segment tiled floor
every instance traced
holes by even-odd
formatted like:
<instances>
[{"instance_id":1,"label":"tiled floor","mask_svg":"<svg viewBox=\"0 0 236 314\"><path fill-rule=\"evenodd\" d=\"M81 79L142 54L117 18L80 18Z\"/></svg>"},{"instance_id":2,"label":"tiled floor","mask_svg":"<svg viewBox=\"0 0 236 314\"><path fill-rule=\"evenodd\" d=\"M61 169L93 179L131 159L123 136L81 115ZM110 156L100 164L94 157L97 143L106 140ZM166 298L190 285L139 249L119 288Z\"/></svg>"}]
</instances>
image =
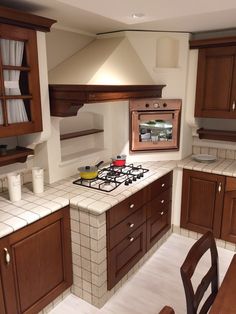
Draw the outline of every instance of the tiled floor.
<instances>
[{"instance_id":1,"label":"tiled floor","mask_svg":"<svg viewBox=\"0 0 236 314\"><path fill-rule=\"evenodd\" d=\"M189 249L195 240L175 234L172 234L168 239L144 265L104 306L102 309L98 309L78 298L72 295L70 295L53 309L49 314L140 314L156 314L166 304L171 305L175 310L177 314L186 314L184 293L179 269ZM234 252L218 247L220 271L220 281L221 281L234 253ZM205 265L206 261L203 261L201 265L197 270L197 275L195 279L201 278L205 271Z\"/></svg>"}]
</instances>

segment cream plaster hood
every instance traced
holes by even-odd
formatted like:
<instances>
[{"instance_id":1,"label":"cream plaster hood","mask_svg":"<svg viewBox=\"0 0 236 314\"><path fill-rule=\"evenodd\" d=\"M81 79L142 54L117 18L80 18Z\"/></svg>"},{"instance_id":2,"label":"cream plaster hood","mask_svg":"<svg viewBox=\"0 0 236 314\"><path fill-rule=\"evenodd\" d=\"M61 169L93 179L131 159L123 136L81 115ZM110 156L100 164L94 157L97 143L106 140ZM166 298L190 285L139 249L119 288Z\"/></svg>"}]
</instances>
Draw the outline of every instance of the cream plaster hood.
<instances>
[{"instance_id":1,"label":"cream plaster hood","mask_svg":"<svg viewBox=\"0 0 236 314\"><path fill-rule=\"evenodd\" d=\"M124 37L114 37L112 38L105 38L97 39L60 64L49 72L49 80L50 84L88 84L111 85L121 85L154 84L153 80L146 69L138 55L137 55L128 38Z\"/></svg>"}]
</instances>

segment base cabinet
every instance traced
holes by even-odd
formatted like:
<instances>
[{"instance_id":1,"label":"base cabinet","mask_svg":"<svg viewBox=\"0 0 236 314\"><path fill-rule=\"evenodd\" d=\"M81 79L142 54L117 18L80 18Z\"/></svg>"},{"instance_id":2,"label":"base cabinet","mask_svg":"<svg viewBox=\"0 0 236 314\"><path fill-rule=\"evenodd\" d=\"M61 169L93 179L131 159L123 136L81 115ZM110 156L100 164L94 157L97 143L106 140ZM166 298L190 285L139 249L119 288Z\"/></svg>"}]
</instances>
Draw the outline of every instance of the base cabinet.
<instances>
[{"instance_id":1,"label":"base cabinet","mask_svg":"<svg viewBox=\"0 0 236 314\"><path fill-rule=\"evenodd\" d=\"M171 227L171 218L172 172L171 172L147 186L112 208L107 213L107 248L108 274L108 290L112 289L121 279L145 254Z\"/></svg>"},{"instance_id":2,"label":"base cabinet","mask_svg":"<svg viewBox=\"0 0 236 314\"><path fill-rule=\"evenodd\" d=\"M221 225L224 194L225 177L223 176L191 170L184 170L183 175L182 198L181 221L181 227L200 233L204 233L209 230L213 232L215 237L219 238Z\"/></svg>"},{"instance_id":3,"label":"base cabinet","mask_svg":"<svg viewBox=\"0 0 236 314\"><path fill-rule=\"evenodd\" d=\"M190 170L184 170L183 175L182 198L181 221L181 227L200 233L204 233L208 230L212 231L215 237L231 242L236 243L236 178Z\"/></svg>"},{"instance_id":4,"label":"base cabinet","mask_svg":"<svg viewBox=\"0 0 236 314\"><path fill-rule=\"evenodd\" d=\"M70 230L69 207L66 207L0 240L1 258L0 264L2 277L3 294L3 298L7 314L23 314L37 313L65 290L72 284L72 271L71 248Z\"/></svg>"}]
</instances>

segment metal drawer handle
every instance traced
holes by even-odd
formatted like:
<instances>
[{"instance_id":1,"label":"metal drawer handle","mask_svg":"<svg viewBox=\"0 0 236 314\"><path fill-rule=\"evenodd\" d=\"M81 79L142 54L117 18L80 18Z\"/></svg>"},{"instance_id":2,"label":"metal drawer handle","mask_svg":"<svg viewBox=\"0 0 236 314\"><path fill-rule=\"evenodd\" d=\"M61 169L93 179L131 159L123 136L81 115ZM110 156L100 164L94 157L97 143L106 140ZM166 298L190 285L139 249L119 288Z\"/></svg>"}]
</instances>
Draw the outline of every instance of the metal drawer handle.
<instances>
[{"instance_id":1,"label":"metal drawer handle","mask_svg":"<svg viewBox=\"0 0 236 314\"><path fill-rule=\"evenodd\" d=\"M163 183L162 182L161 187L164 187L165 185L165 183Z\"/></svg>"},{"instance_id":2,"label":"metal drawer handle","mask_svg":"<svg viewBox=\"0 0 236 314\"><path fill-rule=\"evenodd\" d=\"M129 228L133 228L135 224L133 223L129 223L128 226L129 224Z\"/></svg>"},{"instance_id":3,"label":"metal drawer handle","mask_svg":"<svg viewBox=\"0 0 236 314\"><path fill-rule=\"evenodd\" d=\"M5 256L5 261L7 265L10 263L11 259L10 255L7 249L8 248L4 248Z\"/></svg>"},{"instance_id":4,"label":"metal drawer handle","mask_svg":"<svg viewBox=\"0 0 236 314\"><path fill-rule=\"evenodd\" d=\"M161 200L162 205L165 201L163 200L165 199Z\"/></svg>"},{"instance_id":5,"label":"metal drawer handle","mask_svg":"<svg viewBox=\"0 0 236 314\"><path fill-rule=\"evenodd\" d=\"M163 211L159 214L163 215L165 213Z\"/></svg>"},{"instance_id":6,"label":"metal drawer handle","mask_svg":"<svg viewBox=\"0 0 236 314\"><path fill-rule=\"evenodd\" d=\"M129 237L129 241L132 242L134 241L134 237Z\"/></svg>"},{"instance_id":7,"label":"metal drawer handle","mask_svg":"<svg viewBox=\"0 0 236 314\"><path fill-rule=\"evenodd\" d=\"M233 101L232 106L232 111L235 111L236 106L235 101Z\"/></svg>"},{"instance_id":8,"label":"metal drawer handle","mask_svg":"<svg viewBox=\"0 0 236 314\"><path fill-rule=\"evenodd\" d=\"M136 205L132 204L128 207L130 207L130 209L134 208L134 206Z\"/></svg>"},{"instance_id":9,"label":"metal drawer handle","mask_svg":"<svg viewBox=\"0 0 236 314\"><path fill-rule=\"evenodd\" d=\"M220 193L222 189L222 183L220 181L218 188L218 192Z\"/></svg>"}]
</instances>

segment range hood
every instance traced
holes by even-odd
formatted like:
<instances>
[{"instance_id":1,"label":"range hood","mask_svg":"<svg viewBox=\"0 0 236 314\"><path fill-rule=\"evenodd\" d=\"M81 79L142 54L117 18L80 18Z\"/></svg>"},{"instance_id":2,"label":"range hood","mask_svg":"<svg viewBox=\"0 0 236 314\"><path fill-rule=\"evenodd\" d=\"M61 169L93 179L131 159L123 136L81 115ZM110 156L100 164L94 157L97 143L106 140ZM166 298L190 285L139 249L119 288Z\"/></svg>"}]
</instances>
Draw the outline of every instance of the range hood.
<instances>
[{"instance_id":1,"label":"range hood","mask_svg":"<svg viewBox=\"0 0 236 314\"><path fill-rule=\"evenodd\" d=\"M115 37L113 38L107 38L97 39L49 72L49 87L50 97L51 115L58 116L67 116L76 115L78 110L84 103L110 101L115 100L146 97L161 97L162 88L166 85L155 85L152 79L127 37Z\"/></svg>"}]
</instances>

